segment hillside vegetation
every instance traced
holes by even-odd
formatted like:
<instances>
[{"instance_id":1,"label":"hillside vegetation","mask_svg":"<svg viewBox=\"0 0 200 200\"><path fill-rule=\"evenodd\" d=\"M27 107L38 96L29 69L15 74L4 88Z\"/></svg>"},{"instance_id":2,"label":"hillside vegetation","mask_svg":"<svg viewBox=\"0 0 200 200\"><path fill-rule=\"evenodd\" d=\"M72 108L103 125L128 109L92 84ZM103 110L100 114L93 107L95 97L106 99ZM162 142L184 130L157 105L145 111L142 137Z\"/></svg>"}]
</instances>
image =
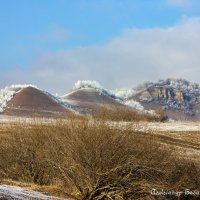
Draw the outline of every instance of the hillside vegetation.
<instances>
[{"instance_id":1,"label":"hillside vegetation","mask_svg":"<svg viewBox=\"0 0 200 200\"><path fill-rule=\"evenodd\" d=\"M104 106L99 109L98 109L96 113L93 114L93 117L98 120L99 119L103 120L120 121L128 121L137 122L141 121L152 122L163 122L169 119L168 118L168 117L163 111L159 110L154 113L156 114L151 114L147 113L139 112L128 107L124 108L116 107L118 106L114 106L108 107Z\"/></svg>"}]
</instances>

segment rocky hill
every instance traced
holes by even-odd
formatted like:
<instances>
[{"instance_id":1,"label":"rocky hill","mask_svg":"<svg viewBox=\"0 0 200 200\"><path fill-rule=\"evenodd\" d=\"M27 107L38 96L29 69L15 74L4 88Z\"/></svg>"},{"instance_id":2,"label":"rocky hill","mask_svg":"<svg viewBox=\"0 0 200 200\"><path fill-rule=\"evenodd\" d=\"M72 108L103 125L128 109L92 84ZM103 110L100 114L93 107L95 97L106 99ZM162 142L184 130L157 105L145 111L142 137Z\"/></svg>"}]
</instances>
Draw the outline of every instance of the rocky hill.
<instances>
[{"instance_id":1,"label":"rocky hill","mask_svg":"<svg viewBox=\"0 0 200 200\"><path fill-rule=\"evenodd\" d=\"M200 88L199 84L189 82L189 81L182 79L168 79L166 80L161 80L155 83L151 83L145 84L145 87L142 87L142 90L138 90L135 95L132 96L128 98L128 100L133 99L139 102L144 108L149 109L161 109L167 112L168 113L173 113L169 115L175 119L182 119L183 115L186 118L199 118L200 112L200 105L199 107L200 99ZM176 112L177 116L172 116L172 114L175 114ZM174 113L171 112L174 111ZM182 115L182 117L179 116Z\"/></svg>"}]
</instances>

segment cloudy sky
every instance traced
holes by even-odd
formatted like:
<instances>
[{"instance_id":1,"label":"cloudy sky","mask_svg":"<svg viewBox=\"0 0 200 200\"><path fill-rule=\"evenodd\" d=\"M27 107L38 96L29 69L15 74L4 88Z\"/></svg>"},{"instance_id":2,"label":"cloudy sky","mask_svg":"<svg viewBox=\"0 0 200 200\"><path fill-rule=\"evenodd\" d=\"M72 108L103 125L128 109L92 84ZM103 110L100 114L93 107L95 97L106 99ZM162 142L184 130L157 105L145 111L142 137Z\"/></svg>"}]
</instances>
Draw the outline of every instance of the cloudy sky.
<instances>
[{"instance_id":1,"label":"cloudy sky","mask_svg":"<svg viewBox=\"0 0 200 200\"><path fill-rule=\"evenodd\" d=\"M96 80L108 89L131 87L144 81L155 81L159 79L172 78L184 78L194 82L200 82L200 0L194 0L78 0L0 0L0 89L11 84L20 84L29 83L34 84L41 88L53 93L63 94L70 90L77 80Z\"/></svg>"}]
</instances>

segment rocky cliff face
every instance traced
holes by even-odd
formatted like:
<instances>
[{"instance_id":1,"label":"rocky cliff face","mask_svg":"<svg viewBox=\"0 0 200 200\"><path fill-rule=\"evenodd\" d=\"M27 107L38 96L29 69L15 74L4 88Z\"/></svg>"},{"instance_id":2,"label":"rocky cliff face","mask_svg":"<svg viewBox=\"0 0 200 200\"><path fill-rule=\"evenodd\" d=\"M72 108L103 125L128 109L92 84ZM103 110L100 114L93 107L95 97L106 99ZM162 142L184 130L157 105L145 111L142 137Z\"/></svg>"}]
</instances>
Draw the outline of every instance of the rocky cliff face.
<instances>
[{"instance_id":1,"label":"rocky cliff face","mask_svg":"<svg viewBox=\"0 0 200 200\"><path fill-rule=\"evenodd\" d=\"M139 92L136 96L138 101L139 100L142 104L143 103L155 104L160 105L163 110L173 109L178 110L182 112L187 115L191 116L196 115L198 111L194 109L195 105L199 103L200 97L200 87L199 85L195 83L191 83L188 81L181 79L168 79L166 80L161 80L156 83L150 83L144 90Z\"/></svg>"}]
</instances>

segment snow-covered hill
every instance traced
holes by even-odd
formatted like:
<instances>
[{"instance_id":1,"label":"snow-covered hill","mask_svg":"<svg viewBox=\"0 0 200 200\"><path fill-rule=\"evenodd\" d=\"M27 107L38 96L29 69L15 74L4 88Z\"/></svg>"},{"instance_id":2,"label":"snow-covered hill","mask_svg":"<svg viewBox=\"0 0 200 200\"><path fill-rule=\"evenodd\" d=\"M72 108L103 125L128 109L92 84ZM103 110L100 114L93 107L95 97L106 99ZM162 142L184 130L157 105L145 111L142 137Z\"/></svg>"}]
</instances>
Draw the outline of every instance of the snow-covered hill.
<instances>
[{"instance_id":1,"label":"snow-covered hill","mask_svg":"<svg viewBox=\"0 0 200 200\"><path fill-rule=\"evenodd\" d=\"M182 79L168 79L164 80L161 80L155 83L151 83L138 94L136 96L139 98L134 98L134 94L130 99L138 99L138 100L141 104L144 103L151 105L153 104L156 105L161 105L163 110L167 110L172 109L180 111L185 114L191 116L198 114L199 111L196 107L200 101L200 88L199 84L195 83L192 83L186 80Z\"/></svg>"},{"instance_id":2,"label":"snow-covered hill","mask_svg":"<svg viewBox=\"0 0 200 200\"><path fill-rule=\"evenodd\" d=\"M70 105L63 102L62 100L46 91L42 90L35 86L30 84L28 85L14 85L8 86L1 90L0 91L0 113L2 113L5 115L18 115L16 116L31 115L44 116L57 115L61 114L65 112L74 112L74 111L70 106Z\"/></svg>"},{"instance_id":3,"label":"snow-covered hill","mask_svg":"<svg viewBox=\"0 0 200 200\"><path fill-rule=\"evenodd\" d=\"M16 94L17 93L23 89L27 87L32 87L37 88L36 86L32 85L28 84L30 85L14 85L8 86L3 89L0 90L0 112L3 112L4 108L6 107L8 103Z\"/></svg>"},{"instance_id":4,"label":"snow-covered hill","mask_svg":"<svg viewBox=\"0 0 200 200\"><path fill-rule=\"evenodd\" d=\"M73 94L77 93L77 91L79 91L91 93L92 91L96 91L101 95L105 96L116 101L121 104L127 106L136 110L139 112L153 114L155 113L152 111L145 110L143 106L138 102L133 100L128 100L128 98L136 94L136 90L132 89L123 89L109 90L105 88L99 83L97 81L85 80L80 80L76 82L75 85L70 93L63 96L61 98L64 102L73 104L77 104L70 98L71 99L67 98L74 95ZM77 109L78 112L79 108L75 105L74 105L74 109Z\"/></svg>"},{"instance_id":5,"label":"snow-covered hill","mask_svg":"<svg viewBox=\"0 0 200 200\"><path fill-rule=\"evenodd\" d=\"M54 101L63 107L73 112L77 113L81 113L80 106L76 104L73 100L67 98L78 91L84 91L84 92L88 91L88 94L94 91L98 92L96 98L97 101L94 101L98 104L101 103L97 100L108 98L114 101L112 103L116 102L121 104L122 105L128 106L140 112L148 113L149 111L145 110L143 106L138 102L133 100L128 100L129 97L135 94L135 90L131 89L117 89L112 91L105 88L102 85L95 81L87 80L80 80L75 83L75 84L71 92L63 96L59 97L57 97L45 91L40 89L36 86L30 84L22 85L14 85L8 86L3 89L0 90L0 113L3 112L8 104L12 99L15 95L24 89L30 87L35 88L43 93L49 97ZM90 98L93 96L89 95L88 97ZM152 113L152 111L149 112Z\"/></svg>"},{"instance_id":6,"label":"snow-covered hill","mask_svg":"<svg viewBox=\"0 0 200 200\"><path fill-rule=\"evenodd\" d=\"M162 109L166 111L170 110L170 112L175 111L181 112L185 115L190 116L200 115L200 88L199 84L190 82L186 80L182 79L167 79L165 80L161 80L155 83L151 82L147 82L142 84L135 88L119 89L113 90L109 90L103 87L102 85L95 81L87 80L80 80L76 82L71 92L61 97L57 97L45 91L39 89L33 85L12 85L1 90L0 91L0 112L3 112L8 104L17 93L28 87L35 88L39 90L44 94L49 97L55 102L64 108L74 112L78 113L85 101L84 109L87 110L87 104L93 107L103 105L109 103L110 105L116 102L122 105L130 107L141 112L146 113L155 114L154 109ZM89 108L90 110L93 108Z\"/></svg>"},{"instance_id":7,"label":"snow-covered hill","mask_svg":"<svg viewBox=\"0 0 200 200\"><path fill-rule=\"evenodd\" d=\"M83 88L88 89L94 89L99 92L100 95L110 96L109 97L114 99L120 102L124 101L123 100L123 97L121 97L117 95L113 92L103 87L99 82L92 80L78 80L75 84L73 88L73 92L74 91L81 89L85 89Z\"/></svg>"}]
</instances>

